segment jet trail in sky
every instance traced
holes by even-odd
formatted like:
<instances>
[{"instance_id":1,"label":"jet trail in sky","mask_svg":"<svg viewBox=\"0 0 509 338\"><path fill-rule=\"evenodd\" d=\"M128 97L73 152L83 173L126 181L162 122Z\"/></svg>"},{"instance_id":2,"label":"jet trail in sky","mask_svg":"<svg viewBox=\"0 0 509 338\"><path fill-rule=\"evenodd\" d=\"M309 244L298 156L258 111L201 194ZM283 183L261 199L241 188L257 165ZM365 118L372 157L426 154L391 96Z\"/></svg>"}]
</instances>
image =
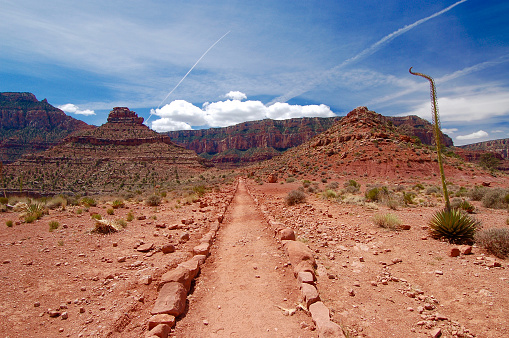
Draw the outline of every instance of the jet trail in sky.
<instances>
[{"instance_id":1,"label":"jet trail in sky","mask_svg":"<svg viewBox=\"0 0 509 338\"><path fill-rule=\"evenodd\" d=\"M407 25L387 35L369 47L365 49L356 55L346 60L337 66L334 67L327 71L323 72L321 76L318 76L317 80L309 82L307 84L273 100L268 104L272 104L276 102L285 102L306 92L313 88L325 80L333 75L341 69L346 66L365 57L373 54L388 43L397 37L422 24L449 11L458 5L467 1L468 0L461 0L446 8L429 16L419 20L409 25Z\"/></svg>"}]
</instances>

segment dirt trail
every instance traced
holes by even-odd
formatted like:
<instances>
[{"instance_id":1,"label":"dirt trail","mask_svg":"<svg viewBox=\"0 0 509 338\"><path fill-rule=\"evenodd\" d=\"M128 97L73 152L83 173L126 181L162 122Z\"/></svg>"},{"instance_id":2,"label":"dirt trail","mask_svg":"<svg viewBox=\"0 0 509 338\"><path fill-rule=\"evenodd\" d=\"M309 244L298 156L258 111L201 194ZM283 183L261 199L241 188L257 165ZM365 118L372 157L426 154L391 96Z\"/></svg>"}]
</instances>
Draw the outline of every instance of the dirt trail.
<instances>
[{"instance_id":1,"label":"dirt trail","mask_svg":"<svg viewBox=\"0 0 509 338\"><path fill-rule=\"evenodd\" d=\"M222 228L219 233L213 250L198 279L193 294L189 296L189 308L185 317L178 322L172 336L177 337L316 337L315 333L301 328L302 321L311 326L311 319L299 310L294 316L286 316L278 306L285 308L295 308L299 295L298 287L290 267L283 267L287 260L283 251L279 249L271 231L264 222L261 213L248 193L242 179L235 197Z\"/></svg>"}]
</instances>

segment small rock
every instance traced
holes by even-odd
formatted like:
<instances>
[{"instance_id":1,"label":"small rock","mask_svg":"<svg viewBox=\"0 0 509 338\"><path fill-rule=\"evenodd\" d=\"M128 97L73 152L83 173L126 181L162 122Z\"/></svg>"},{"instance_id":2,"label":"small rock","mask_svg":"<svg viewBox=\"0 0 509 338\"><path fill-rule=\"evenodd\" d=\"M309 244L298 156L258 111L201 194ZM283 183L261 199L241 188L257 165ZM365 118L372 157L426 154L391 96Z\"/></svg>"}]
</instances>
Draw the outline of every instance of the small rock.
<instances>
[{"instance_id":1,"label":"small rock","mask_svg":"<svg viewBox=\"0 0 509 338\"><path fill-rule=\"evenodd\" d=\"M348 292L349 295L353 297L354 295L355 297L355 293L354 289L349 289Z\"/></svg>"},{"instance_id":2,"label":"small rock","mask_svg":"<svg viewBox=\"0 0 509 338\"><path fill-rule=\"evenodd\" d=\"M35 302L34 305L34 307L39 307L40 306L40 302Z\"/></svg>"},{"instance_id":3,"label":"small rock","mask_svg":"<svg viewBox=\"0 0 509 338\"><path fill-rule=\"evenodd\" d=\"M280 231L280 239L283 240L290 240L294 241L295 239L295 234L293 230L289 228L285 228Z\"/></svg>"},{"instance_id":4,"label":"small rock","mask_svg":"<svg viewBox=\"0 0 509 338\"><path fill-rule=\"evenodd\" d=\"M424 305L424 308L427 310L433 310L435 308L434 305L427 303Z\"/></svg>"},{"instance_id":5,"label":"small rock","mask_svg":"<svg viewBox=\"0 0 509 338\"><path fill-rule=\"evenodd\" d=\"M120 257L117 257L117 262L120 263L124 262L126 261L126 257L124 256Z\"/></svg>"},{"instance_id":6,"label":"small rock","mask_svg":"<svg viewBox=\"0 0 509 338\"><path fill-rule=\"evenodd\" d=\"M440 328L437 328L435 329L430 332L430 336L433 338L438 338L442 336L442 332Z\"/></svg>"},{"instance_id":7,"label":"small rock","mask_svg":"<svg viewBox=\"0 0 509 338\"><path fill-rule=\"evenodd\" d=\"M190 237L189 233L188 232L184 232L184 233L180 235L179 241L180 243L184 243L188 241Z\"/></svg>"},{"instance_id":8,"label":"small rock","mask_svg":"<svg viewBox=\"0 0 509 338\"><path fill-rule=\"evenodd\" d=\"M203 320L203 324L206 325L210 324L209 323L208 320Z\"/></svg>"},{"instance_id":9,"label":"small rock","mask_svg":"<svg viewBox=\"0 0 509 338\"><path fill-rule=\"evenodd\" d=\"M60 316L61 313L58 311L52 310L48 310L48 313L50 317L54 318Z\"/></svg>"},{"instance_id":10,"label":"small rock","mask_svg":"<svg viewBox=\"0 0 509 338\"><path fill-rule=\"evenodd\" d=\"M63 312L61 315L61 319L64 320L68 319L68 314L67 312Z\"/></svg>"},{"instance_id":11,"label":"small rock","mask_svg":"<svg viewBox=\"0 0 509 338\"><path fill-rule=\"evenodd\" d=\"M401 225L400 228L403 230L410 230L411 228L411 226L407 224L403 224L405 225Z\"/></svg>"},{"instance_id":12,"label":"small rock","mask_svg":"<svg viewBox=\"0 0 509 338\"><path fill-rule=\"evenodd\" d=\"M85 288L84 286L79 289L82 291L86 291L86 286Z\"/></svg>"},{"instance_id":13,"label":"small rock","mask_svg":"<svg viewBox=\"0 0 509 338\"><path fill-rule=\"evenodd\" d=\"M361 286L359 281L355 281L353 284L353 286L360 287Z\"/></svg>"},{"instance_id":14,"label":"small rock","mask_svg":"<svg viewBox=\"0 0 509 338\"><path fill-rule=\"evenodd\" d=\"M175 246L172 244L166 244L164 245L163 245L161 249L164 254L171 253L173 253L175 250Z\"/></svg>"},{"instance_id":15,"label":"small rock","mask_svg":"<svg viewBox=\"0 0 509 338\"><path fill-rule=\"evenodd\" d=\"M118 243L117 242L113 242L112 245L113 247L117 247L118 245Z\"/></svg>"},{"instance_id":16,"label":"small rock","mask_svg":"<svg viewBox=\"0 0 509 338\"><path fill-rule=\"evenodd\" d=\"M142 276L139 280L139 284L150 285L152 281L152 276L150 275L146 275Z\"/></svg>"},{"instance_id":17,"label":"small rock","mask_svg":"<svg viewBox=\"0 0 509 338\"><path fill-rule=\"evenodd\" d=\"M460 250L463 255L468 255L472 253L472 246L468 245L464 245L460 247Z\"/></svg>"},{"instance_id":18,"label":"small rock","mask_svg":"<svg viewBox=\"0 0 509 338\"><path fill-rule=\"evenodd\" d=\"M439 270L436 270L435 273L437 275L443 275L443 271Z\"/></svg>"},{"instance_id":19,"label":"small rock","mask_svg":"<svg viewBox=\"0 0 509 338\"><path fill-rule=\"evenodd\" d=\"M136 250L140 252L147 252L153 249L154 244L152 243L145 243L147 244L143 244L139 246L138 246Z\"/></svg>"},{"instance_id":20,"label":"small rock","mask_svg":"<svg viewBox=\"0 0 509 338\"><path fill-rule=\"evenodd\" d=\"M455 247L451 248L449 255L451 257L455 257L460 256L460 249L458 247Z\"/></svg>"}]
</instances>

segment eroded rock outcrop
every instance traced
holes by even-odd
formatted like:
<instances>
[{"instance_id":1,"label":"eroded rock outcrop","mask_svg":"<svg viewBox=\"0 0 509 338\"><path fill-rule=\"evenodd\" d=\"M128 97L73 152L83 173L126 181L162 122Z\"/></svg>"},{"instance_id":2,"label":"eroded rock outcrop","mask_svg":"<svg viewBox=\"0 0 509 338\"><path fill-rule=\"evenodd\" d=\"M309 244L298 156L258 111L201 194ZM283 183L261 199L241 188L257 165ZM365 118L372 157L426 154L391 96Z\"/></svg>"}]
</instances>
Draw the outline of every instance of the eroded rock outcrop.
<instances>
[{"instance_id":1,"label":"eroded rock outcrop","mask_svg":"<svg viewBox=\"0 0 509 338\"><path fill-rule=\"evenodd\" d=\"M50 105L46 99L38 101L33 93L18 93L4 92L0 94L0 161L7 163L13 162L24 154L41 152L59 143L67 136L77 131L85 129L94 128L82 121L78 120L66 115L63 111Z\"/></svg>"}]
</instances>

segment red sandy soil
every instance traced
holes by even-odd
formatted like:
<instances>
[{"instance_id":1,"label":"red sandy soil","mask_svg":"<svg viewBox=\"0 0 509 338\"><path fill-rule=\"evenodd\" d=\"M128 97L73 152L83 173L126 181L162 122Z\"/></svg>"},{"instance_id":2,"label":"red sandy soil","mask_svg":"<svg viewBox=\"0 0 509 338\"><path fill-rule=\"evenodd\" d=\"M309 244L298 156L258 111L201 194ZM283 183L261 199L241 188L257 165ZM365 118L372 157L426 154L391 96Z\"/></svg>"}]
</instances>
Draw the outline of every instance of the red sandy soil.
<instances>
[{"instance_id":1,"label":"red sandy soil","mask_svg":"<svg viewBox=\"0 0 509 338\"><path fill-rule=\"evenodd\" d=\"M261 185L249 181L250 190L270 217L295 230L298 239L308 244L315 253L318 264L317 285L322 301L330 309L334 321L339 324L353 337L428 337L434 329L441 328L443 337L503 337L509 330L509 287L508 261L496 259L474 245L473 254L453 258L448 255L453 246L430 238L425 227L433 212L439 209L438 199L433 207L400 207L394 211L381 204L353 205L324 200L317 194L308 193L306 203L288 207L284 202L287 193L301 186L301 182ZM202 207L197 203L174 209L175 201L166 202L157 208L127 202L128 209L115 209L115 216L107 216L104 202L78 216L74 207L52 212L32 224L16 224L11 228L5 226L5 220L18 220L20 214L13 212L0 213L0 259L1 265L0 336L9 337L31 336L46 337L139 337L145 334L150 311L157 296L157 280L164 272L190 257L192 249L214 221L218 209L224 206L224 196L230 192L226 190L219 193L209 193L202 198ZM260 211L241 186L228 210L211 252L188 298L188 308L183 318L179 318L170 336L179 337L237 336L278 337L318 337L311 320L301 309L292 316L285 316L281 308L294 309L299 301L298 285L279 242ZM90 234L94 223L89 214L96 212L109 219L124 218L130 210L135 217L145 215L147 219L130 221L124 230L110 235ZM484 209L479 203L473 202L477 209L476 216L485 228L506 226L507 210ZM376 227L370 220L373 215L388 212L397 215L411 229L397 232ZM174 242L177 252L166 254L153 249L147 253L138 252L134 247L140 239L157 247ZM49 317L48 309L68 313L67 319ZM49 233L49 223L54 219L61 224L59 229ZM178 240L186 231L191 238L183 244ZM184 225L182 219L193 219L192 224ZM167 228L155 228L165 222ZM501 267L493 267L496 260Z\"/></svg>"}]
</instances>

